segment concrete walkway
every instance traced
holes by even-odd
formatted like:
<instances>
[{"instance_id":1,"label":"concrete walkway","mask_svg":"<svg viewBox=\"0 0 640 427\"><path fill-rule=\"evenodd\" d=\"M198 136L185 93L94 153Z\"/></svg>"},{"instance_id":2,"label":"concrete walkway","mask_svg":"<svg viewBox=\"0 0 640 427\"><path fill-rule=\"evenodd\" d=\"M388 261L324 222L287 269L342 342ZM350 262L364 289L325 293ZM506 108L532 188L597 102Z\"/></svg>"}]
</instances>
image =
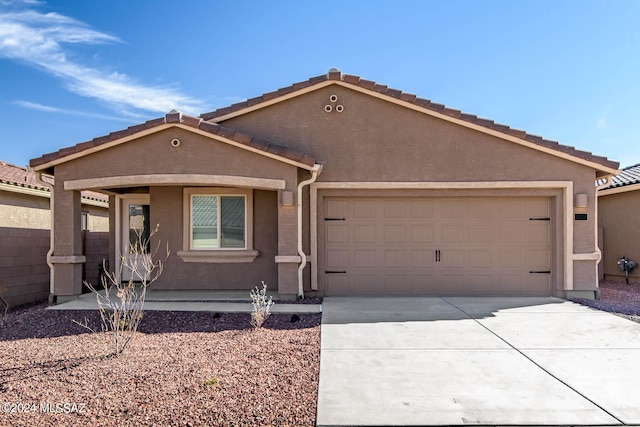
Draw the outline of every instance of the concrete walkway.
<instances>
[{"instance_id":1,"label":"concrete walkway","mask_svg":"<svg viewBox=\"0 0 640 427\"><path fill-rule=\"evenodd\" d=\"M620 317L554 298L367 298L324 298L323 308L320 373L317 424L323 426L371 425L640 425L640 325Z\"/></svg>"},{"instance_id":2,"label":"concrete walkway","mask_svg":"<svg viewBox=\"0 0 640 427\"><path fill-rule=\"evenodd\" d=\"M252 313L252 306L249 291L161 291L148 289L143 310L154 311L199 311L229 313ZM48 307L49 310L97 310L98 306L95 294L91 293L86 293L73 300ZM280 303L276 302L271 309L271 313L294 314L322 313L322 306L318 304L300 304ZM275 300L278 294L268 292Z\"/></svg>"}]
</instances>

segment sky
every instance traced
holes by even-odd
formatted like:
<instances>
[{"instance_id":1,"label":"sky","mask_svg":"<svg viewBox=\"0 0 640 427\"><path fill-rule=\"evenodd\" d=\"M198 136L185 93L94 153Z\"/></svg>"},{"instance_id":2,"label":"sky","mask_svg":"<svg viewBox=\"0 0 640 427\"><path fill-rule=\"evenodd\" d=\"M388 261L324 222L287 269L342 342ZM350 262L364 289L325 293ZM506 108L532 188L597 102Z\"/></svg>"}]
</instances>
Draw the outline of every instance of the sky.
<instances>
[{"instance_id":1,"label":"sky","mask_svg":"<svg viewBox=\"0 0 640 427\"><path fill-rule=\"evenodd\" d=\"M161 116L174 108L194 116L323 74L332 67L464 111L620 162L623 168L640 162L640 1L546 0L475 0L407 1L347 0L340 2L291 0L270 1L120 0L98 1L0 0L0 160L25 167L30 159Z\"/></svg>"}]
</instances>

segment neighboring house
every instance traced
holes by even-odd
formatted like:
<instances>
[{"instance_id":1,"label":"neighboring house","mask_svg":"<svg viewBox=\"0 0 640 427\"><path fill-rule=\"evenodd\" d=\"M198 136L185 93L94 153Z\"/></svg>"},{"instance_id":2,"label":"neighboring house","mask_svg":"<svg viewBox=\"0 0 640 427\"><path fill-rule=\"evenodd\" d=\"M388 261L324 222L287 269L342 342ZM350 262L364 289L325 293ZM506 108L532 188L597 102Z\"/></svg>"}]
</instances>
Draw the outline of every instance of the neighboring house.
<instances>
[{"instance_id":1,"label":"neighboring house","mask_svg":"<svg viewBox=\"0 0 640 427\"><path fill-rule=\"evenodd\" d=\"M157 289L250 289L264 280L286 298L311 293L319 295L381 294L474 295L546 295L593 297L598 293L596 267L601 255L596 245L595 181L617 173L618 163L425 100L337 70L194 118L172 110L166 116L30 160L33 170L55 175L55 210L54 293L60 302L80 294L83 254L79 242L80 191L91 190L110 194L112 228L111 265L126 254L131 228L159 224L158 239L172 249Z\"/></svg>"},{"instance_id":2,"label":"neighboring house","mask_svg":"<svg viewBox=\"0 0 640 427\"><path fill-rule=\"evenodd\" d=\"M613 177L609 186L602 189L598 192L598 204L599 226L601 227L603 252L602 273L604 279L624 280L625 274L618 266L618 260L624 256L640 264L640 164L624 168L619 175ZM640 267L636 267L629 273L629 277L637 281L640 279Z\"/></svg>"},{"instance_id":3,"label":"neighboring house","mask_svg":"<svg viewBox=\"0 0 640 427\"><path fill-rule=\"evenodd\" d=\"M51 247L50 229L51 219L49 203L50 191L47 186L37 182L35 173L13 165L0 161L0 294L13 306L46 299L50 294L50 270L47 264L47 254ZM81 278L97 282L99 261L108 257L108 198L101 194L83 191L81 199L79 230L84 230L79 234L82 251L87 254L87 264ZM45 182L52 183L54 178L43 176Z\"/></svg>"}]
</instances>

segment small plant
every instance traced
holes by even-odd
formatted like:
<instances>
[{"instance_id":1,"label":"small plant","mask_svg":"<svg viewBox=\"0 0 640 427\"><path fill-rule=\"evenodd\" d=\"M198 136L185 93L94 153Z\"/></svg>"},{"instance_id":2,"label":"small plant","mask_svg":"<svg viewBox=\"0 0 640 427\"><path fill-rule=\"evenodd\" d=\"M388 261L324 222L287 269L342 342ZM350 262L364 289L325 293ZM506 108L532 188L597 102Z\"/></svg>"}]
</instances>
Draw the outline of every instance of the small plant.
<instances>
[{"instance_id":1,"label":"small plant","mask_svg":"<svg viewBox=\"0 0 640 427\"><path fill-rule=\"evenodd\" d=\"M169 255L168 245L165 259L153 260L159 251L159 243L151 253L150 249L150 239L158 232L158 226L147 236L143 236L143 230L136 230L137 241L130 244L129 251L131 255L129 258L121 257L120 267L117 272L105 272L101 279L102 289L98 289L89 283L85 282L86 287L95 293L101 318L102 331L110 333L111 350L113 355L121 354L135 334L143 317L143 311L147 288L159 278L163 271L164 261ZM122 273L126 269L131 271L131 278L127 281L122 281ZM85 318L84 322L74 322L96 333Z\"/></svg>"},{"instance_id":2,"label":"small plant","mask_svg":"<svg viewBox=\"0 0 640 427\"><path fill-rule=\"evenodd\" d=\"M260 289L256 286L254 290L251 290L250 295L252 299L253 310L251 314L251 325L255 328L261 328L263 323L265 322L270 315L270 310L274 303L271 296L267 298L266 291L267 293L267 286L263 280L262 285L262 289Z\"/></svg>"},{"instance_id":3,"label":"small plant","mask_svg":"<svg viewBox=\"0 0 640 427\"><path fill-rule=\"evenodd\" d=\"M210 387L216 386L218 383L218 379L216 378L211 378L213 379L206 380L204 383L205 386Z\"/></svg>"}]
</instances>

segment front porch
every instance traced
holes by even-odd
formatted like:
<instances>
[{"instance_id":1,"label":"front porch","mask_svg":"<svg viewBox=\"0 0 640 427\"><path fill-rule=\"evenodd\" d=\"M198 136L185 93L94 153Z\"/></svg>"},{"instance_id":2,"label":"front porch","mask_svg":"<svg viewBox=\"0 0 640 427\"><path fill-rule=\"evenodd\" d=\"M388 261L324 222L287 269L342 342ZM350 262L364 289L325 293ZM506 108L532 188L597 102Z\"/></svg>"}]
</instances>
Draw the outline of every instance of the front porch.
<instances>
[{"instance_id":1,"label":"front porch","mask_svg":"<svg viewBox=\"0 0 640 427\"><path fill-rule=\"evenodd\" d=\"M253 309L249 291L183 290L159 290L147 289L144 307L144 311L200 311L216 313L251 313ZM322 312L322 304L306 303L280 302L278 292L268 290L267 295L272 297L276 302L271 309L271 313L278 314L310 314ZM48 307L47 310L98 310L97 298L94 293L87 293L69 301ZM102 289L101 293L106 292Z\"/></svg>"}]
</instances>

